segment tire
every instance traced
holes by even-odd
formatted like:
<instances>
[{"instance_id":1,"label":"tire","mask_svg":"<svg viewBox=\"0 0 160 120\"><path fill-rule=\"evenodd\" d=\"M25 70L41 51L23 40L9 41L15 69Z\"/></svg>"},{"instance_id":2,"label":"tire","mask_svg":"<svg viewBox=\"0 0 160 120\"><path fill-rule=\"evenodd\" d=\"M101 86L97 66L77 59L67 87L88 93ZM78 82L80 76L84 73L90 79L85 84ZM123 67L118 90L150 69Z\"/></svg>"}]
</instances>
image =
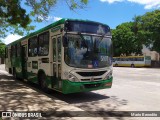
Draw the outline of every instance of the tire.
<instances>
[{"instance_id":1,"label":"tire","mask_svg":"<svg viewBox=\"0 0 160 120\"><path fill-rule=\"evenodd\" d=\"M14 67L13 69L13 76L16 80L17 78L16 69Z\"/></svg>"},{"instance_id":2,"label":"tire","mask_svg":"<svg viewBox=\"0 0 160 120\"><path fill-rule=\"evenodd\" d=\"M118 67L118 64L116 62L115 67Z\"/></svg>"},{"instance_id":3,"label":"tire","mask_svg":"<svg viewBox=\"0 0 160 120\"><path fill-rule=\"evenodd\" d=\"M12 74L12 70L13 69L9 68L9 74Z\"/></svg>"},{"instance_id":4,"label":"tire","mask_svg":"<svg viewBox=\"0 0 160 120\"><path fill-rule=\"evenodd\" d=\"M131 67L134 68L135 67L134 64L131 64Z\"/></svg>"},{"instance_id":5,"label":"tire","mask_svg":"<svg viewBox=\"0 0 160 120\"><path fill-rule=\"evenodd\" d=\"M38 78L39 78L40 88L41 86L42 91L46 92L47 94L49 91L46 81L46 75L43 73L41 73Z\"/></svg>"}]
</instances>

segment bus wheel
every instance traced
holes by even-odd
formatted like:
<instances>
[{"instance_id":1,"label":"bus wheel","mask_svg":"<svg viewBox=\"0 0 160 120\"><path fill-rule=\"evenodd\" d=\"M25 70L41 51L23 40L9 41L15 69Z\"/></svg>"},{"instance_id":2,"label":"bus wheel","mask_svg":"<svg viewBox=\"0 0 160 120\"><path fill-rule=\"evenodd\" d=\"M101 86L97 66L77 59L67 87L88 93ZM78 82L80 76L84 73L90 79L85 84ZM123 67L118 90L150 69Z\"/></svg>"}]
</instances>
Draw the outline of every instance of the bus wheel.
<instances>
[{"instance_id":1,"label":"bus wheel","mask_svg":"<svg viewBox=\"0 0 160 120\"><path fill-rule=\"evenodd\" d=\"M17 79L16 70L17 69L13 68L13 76L16 80Z\"/></svg>"},{"instance_id":2,"label":"bus wheel","mask_svg":"<svg viewBox=\"0 0 160 120\"><path fill-rule=\"evenodd\" d=\"M13 69L9 68L9 74L12 74L12 70Z\"/></svg>"},{"instance_id":3,"label":"bus wheel","mask_svg":"<svg viewBox=\"0 0 160 120\"><path fill-rule=\"evenodd\" d=\"M134 64L131 64L131 67L134 68L135 67Z\"/></svg>"},{"instance_id":4,"label":"bus wheel","mask_svg":"<svg viewBox=\"0 0 160 120\"><path fill-rule=\"evenodd\" d=\"M41 89L45 92L47 93L48 91L48 89L46 81L46 75L43 73L42 72L39 76L39 80Z\"/></svg>"},{"instance_id":5,"label":"bus wheel","mask_svg":"<svg viewBox=\"0 0 160 120\"><path fill-rule=\"evenodd\" d=\"M118 67L118 64L115 64L115 67Z\"/></svg>"}]
</instances>

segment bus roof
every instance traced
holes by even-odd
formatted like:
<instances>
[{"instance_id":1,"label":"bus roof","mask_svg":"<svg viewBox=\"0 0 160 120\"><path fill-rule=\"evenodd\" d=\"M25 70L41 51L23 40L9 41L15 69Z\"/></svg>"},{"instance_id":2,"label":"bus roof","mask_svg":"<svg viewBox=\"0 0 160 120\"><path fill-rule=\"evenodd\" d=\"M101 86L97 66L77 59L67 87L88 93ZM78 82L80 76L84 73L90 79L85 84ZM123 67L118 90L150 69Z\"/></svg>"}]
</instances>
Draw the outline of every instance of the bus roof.
<instances>
[{"instance_id":1,"label":"bus roof","mask_svg":"<svg viewBox=\"0 0 160 120\"><path fill-rule=\"evenodd\" d=\"M49 29L58 25L66 23L64 22L68 20L71 21L76 21L89 22L100 24L108 26L108 25L101 23L93 21L88 20L74 19L66 19L64 18L51 24L45 27L38 30L27 35L26 36L19 39L13 42L8 44L7 46L11 45L12 44L16 44L16 43L28 38L40 33L45 31Z\"/></svg>"}]
</instances>

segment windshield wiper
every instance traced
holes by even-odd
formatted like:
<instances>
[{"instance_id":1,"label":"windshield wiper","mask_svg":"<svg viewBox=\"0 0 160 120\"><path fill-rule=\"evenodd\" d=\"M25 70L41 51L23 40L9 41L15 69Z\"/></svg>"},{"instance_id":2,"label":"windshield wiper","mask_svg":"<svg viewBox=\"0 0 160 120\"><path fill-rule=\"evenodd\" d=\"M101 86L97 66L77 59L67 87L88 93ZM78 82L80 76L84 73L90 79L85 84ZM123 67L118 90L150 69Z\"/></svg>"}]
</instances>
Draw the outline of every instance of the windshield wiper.
<instances>
[{"instance_id":1,"label":"windshield wiper","mask_svg":"<svg viewBox=\"0 0 160 120\"><path fill-rule=\"evenodd\" d=\"M78 32L78 36L79 34L80 36L83 41L83 47L84 45L87 49L88 52L88 45L87 45L85 40L83 36L80 32Z\"/></svg>"},{"instance_id":2,"label":"windshield wiper","mask_svg":"<svg viewBox=\"0 0 160 120\"><path fill-rule=\"evenodd\" d=\"M105 35L102 35L102 37L100 41L101 42L105 36L107 34L103 34Z\"/></svg>"}]
</instances>

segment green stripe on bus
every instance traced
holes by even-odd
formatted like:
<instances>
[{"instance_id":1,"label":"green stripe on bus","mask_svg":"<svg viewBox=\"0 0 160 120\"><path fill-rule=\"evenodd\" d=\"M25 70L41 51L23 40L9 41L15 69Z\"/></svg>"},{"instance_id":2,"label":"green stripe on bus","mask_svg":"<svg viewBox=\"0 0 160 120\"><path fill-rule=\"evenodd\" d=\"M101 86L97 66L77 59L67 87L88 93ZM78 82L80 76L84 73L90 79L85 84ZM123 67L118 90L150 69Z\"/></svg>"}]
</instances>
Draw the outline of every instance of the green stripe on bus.
<instances>
[{"instance_id":1,"label":"green stripe on bus","mask_svg":"<svg viewBox=\"0 0 160 120\"><path fill-rule=\"evenodd\" d=\"M113 77L107 80L98 81L90 82L72 82L68 80L63 80L62 83L62 87L63 85L62 89L62 93L66 94L71 93L81 92L85 92L95 90L103 89L107 88L111 88L111 84L110 86L106 86L107 83L112 83ZM94 87L94 85L96 86L97 84L97 87Z\"/></svg>"}]
</instances>

